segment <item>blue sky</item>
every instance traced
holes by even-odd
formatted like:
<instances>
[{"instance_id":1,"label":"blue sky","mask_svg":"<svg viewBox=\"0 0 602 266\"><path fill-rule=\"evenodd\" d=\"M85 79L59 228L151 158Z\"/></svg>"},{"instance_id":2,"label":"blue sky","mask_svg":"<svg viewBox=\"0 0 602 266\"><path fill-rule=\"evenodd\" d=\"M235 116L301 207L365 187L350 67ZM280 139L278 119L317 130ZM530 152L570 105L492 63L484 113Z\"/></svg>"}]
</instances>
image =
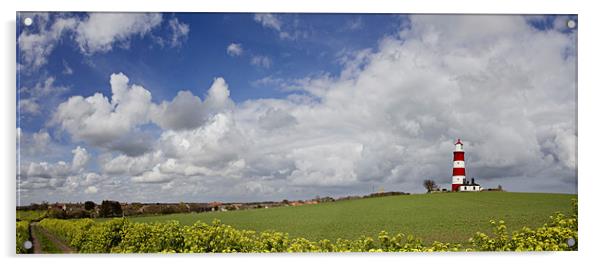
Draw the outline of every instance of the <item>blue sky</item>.
<instances>
[{"instance_id":1,"label":"blue sky","mask_svg":"<svg viewBox=\"0 0 602 266\"><path fill-rule=\"evenodd\" d=\"M254 14L212 14L184 13L182 14L164 14L166 19L177 18L179 22L190 25L191 30L186 41L174 49L163 47L153 42L153 36L146 36L129 40L129 49L114 49L111 53L82 56L77 48L77 44L69 43L69 36L63 36L62 42L51 55L45 70L50 74L63 72L65 62L72 68L77 69L79 76L65 75L61 83L83 89L73 93L92 93L106 86L106 77L112 73L127 70L131 78L159 93L157 100L172 98L179 89L186 88L196 88L210 85L212 78L219 75L227 78L234 88L233 99L237 102L260 97L283 97L278 90L256 90L249 92L252 81L271 75L286 78L304 77L311 74L323 72L338 73L342 67L336 62L340 51L350 51L376 47L379 38L386 34L394 34L398 29L397 25L403 17L391 15L359 15L279 14L280 19L288 24L298 20L304 22L297 26L291 26L291 30L302 32L308 36L290 40L280 40L276 31L264 27L253 20ZM253 55L268 56L272 61L272 66L268 68L259 67L249 64L249 58ZM231 43L242 43L245 53L237 58L231 58L226 52L226 47ZM39 73L34 77L27 79L22 76L21 85L34 84ZM152 33L158 36L167 34L168 29L160 28ZM344 29L354 23L359 23L356 29Z\"/></svg>"},{"instance_id":2,"label":"blue sky","mask_svg":"<svg viewBox=\"0 0 602 266\"><path fill-rule=\"evenodd\" d=\"M576 120L575 78L576 30L565 27L568 20L578 21L576 16L468 16L375 14L130 13L18 13L17 21L34 18L30 27L18 22L18 118L20 158L19 196L23 203L45 200L74 200L114 198L126 201L166 201L253 200L371 193L368 188L381 186L391 190L418 192L425 175L443 184L448 181L452 140L458 137L468 138L467 150L473 150L474 173L478 174L486 185L495 186L499 183L519 191L576 192ZM505 149L494 149L496 144L509 142L525 148L516 155ZM568 70L570 74L562 78L557 75ZM556 116L559 109L569 115ZM477 99L491 99L487 105ZM418 162L420 167L408 169Z\"/></svg>"},{"instance_id":3,"label":"blue sky","mask_svg":"<svg viewBox=\"0 0 602 266\"><path fill-rule=\"evenodd\" d=\"M286 27L293 32L301 32L307 36L284 40L279 39L278 32L254 21L254 13L233 13L229 14L213 13L200 14L196 13L162 14L167 19L177 18L179 22L189 25L191 29L186 39L177 47L162 47L153 40L154 36L168 35L169 28L162 27L141 38L132 38L127 41L128 49L114 49L109 53L82 55L76 43L69 42L72 36L65 34L49 57L47 66L32 74L20 72L17 87L30 87L49 76L59 77L54 85L75 88L65 92L64 97L75 95L90 95L96 92L110 93L107 82L110 73L127 72L130 79L152 91L154 100L161 101L173 98L180 89L195 90L201 95L203 88L210 86L213 78L219 76L226 78L231 86L232 101L240 102L250 99L284 97L289 93L271 84L254 84L258 80L267 77L291 79L324 73L335 75L340 72L342 66L338 61L344 52L375 48L380 37L397 33L399 22L407 18L401 15L308 14L277 14L283 23L298 24ZM19 120L23 131L37 131L48 117L43 115ZM226 53L226 47L232 43L243 43L243 54L234 58ZM271 62L270 67L257 66L250 63L252 56L267 56ZM66 67L76 70L76 75L64 73ZM20 26L18 36L23 31L33 29ZM72 14L84 18L86 14ZM61 15L51 13L51 17Z\"/></svg>"}]
</instances>

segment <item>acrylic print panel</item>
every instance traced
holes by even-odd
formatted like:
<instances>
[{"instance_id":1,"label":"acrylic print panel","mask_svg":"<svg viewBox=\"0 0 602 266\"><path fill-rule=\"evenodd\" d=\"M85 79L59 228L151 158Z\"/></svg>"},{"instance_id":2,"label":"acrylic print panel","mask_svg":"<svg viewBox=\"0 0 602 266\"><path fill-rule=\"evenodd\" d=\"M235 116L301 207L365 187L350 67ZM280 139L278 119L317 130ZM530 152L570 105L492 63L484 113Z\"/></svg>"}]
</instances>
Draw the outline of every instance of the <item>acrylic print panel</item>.
<instances>
[{"instance_id":1,"label":"acrylic print panel","mask_svg":"<svg viewBox=\"0 0 602 266\"><path fill-rule=\"evenodd\" d=\"M347 252L577 250L577 189L576 66L578 17L574 15L486 15L247 13L18 13L17 18L17 146L18 152L16 253L68 253Z\"/></svg>"}]
</instances>

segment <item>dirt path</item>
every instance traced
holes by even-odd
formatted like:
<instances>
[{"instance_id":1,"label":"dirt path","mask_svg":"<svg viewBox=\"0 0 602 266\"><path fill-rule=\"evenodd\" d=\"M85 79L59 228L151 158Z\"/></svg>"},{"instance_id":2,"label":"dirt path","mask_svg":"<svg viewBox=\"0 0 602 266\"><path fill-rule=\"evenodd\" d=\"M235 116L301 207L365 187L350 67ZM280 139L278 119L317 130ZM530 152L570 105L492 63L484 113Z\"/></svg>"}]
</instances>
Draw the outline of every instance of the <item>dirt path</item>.
<instances>
[{"instance_id":1,"label":"dirt path","mask_svg":"<svg viewBox=\"0 0 602 266\"><path fill-rule=\"evenodd\" d=\"M33 242L34 248L34 254L44 253L48 253L42 249L38 234L43 234L47 239L51 241L53 245L61 251L61 253L75 253L75 250L62 242L62 241L52 234L40 226L37 225L37 223L31 223L31 230L32 234L31 234Z\"/></svg>"},{"instance_id":2,"label":"dirt path","mask_svg":"<svg viewBox=\"0 0 602 266\"><path fill-rule=\"evenodd\" d=\"M41 254L42 252L42 250L40 242L36 235L33 232L33 223L30 223L29 226L29 233L31 240L34 254Z\"/></svg>"}]
</instances>

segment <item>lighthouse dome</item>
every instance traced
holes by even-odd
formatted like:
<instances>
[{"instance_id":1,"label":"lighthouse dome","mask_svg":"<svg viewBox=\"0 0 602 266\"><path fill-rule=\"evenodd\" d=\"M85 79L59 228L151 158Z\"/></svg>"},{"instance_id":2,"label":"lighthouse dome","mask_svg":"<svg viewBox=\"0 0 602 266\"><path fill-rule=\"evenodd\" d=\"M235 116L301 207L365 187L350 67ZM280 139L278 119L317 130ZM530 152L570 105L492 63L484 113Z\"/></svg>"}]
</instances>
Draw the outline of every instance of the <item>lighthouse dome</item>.
<instances>
[{"instance_id":1,"label":"lighthouse dome","mask_svg":"<svg viewBox=\"0 0 602 266\"><path fill-rule=\"evenodd\" d=\"M459 138L458 138L457 142L455 144L455 151L463 151L463 144Z\"/></svg>"}]
</instances>

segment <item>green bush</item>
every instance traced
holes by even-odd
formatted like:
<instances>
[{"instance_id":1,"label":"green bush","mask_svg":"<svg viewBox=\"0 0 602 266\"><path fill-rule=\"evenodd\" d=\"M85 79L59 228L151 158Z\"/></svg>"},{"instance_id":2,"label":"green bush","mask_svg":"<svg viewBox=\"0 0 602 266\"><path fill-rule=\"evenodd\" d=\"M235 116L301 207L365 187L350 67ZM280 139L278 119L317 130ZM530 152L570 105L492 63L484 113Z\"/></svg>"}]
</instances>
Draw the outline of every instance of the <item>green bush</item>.
<instances>
[{"instance_id":1,"label":"green bush","mask_svg":"<svg viewBox=\"0 0 602 266\"><path fill-rule=\"evenodd\" d=\"M20 254L25 253L29 253L29 250L25 249L24 246L25 241L28 241L30 237L29 232L29 222L27 221L19 221L17 222L16 223L16 253Z\"/></svg>"}]
</instances>

